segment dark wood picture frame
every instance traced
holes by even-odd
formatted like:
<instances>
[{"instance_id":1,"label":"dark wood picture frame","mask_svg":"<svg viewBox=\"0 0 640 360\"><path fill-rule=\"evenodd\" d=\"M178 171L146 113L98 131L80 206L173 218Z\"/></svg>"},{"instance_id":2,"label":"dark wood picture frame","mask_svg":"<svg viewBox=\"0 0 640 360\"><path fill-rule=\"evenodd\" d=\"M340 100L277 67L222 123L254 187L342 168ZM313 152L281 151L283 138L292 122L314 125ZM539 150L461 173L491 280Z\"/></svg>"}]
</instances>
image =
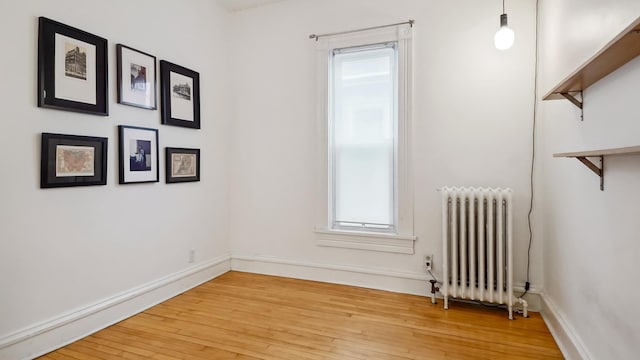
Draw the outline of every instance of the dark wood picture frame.
<instances>
[{"instance_id":1,"label":"dark wood picture frame","mask_svg":"<svg viewBox=\"0 0 640 360\"><path fill-rule=\"evenodd\" d=\"M78 112L108 116L108 57L107 40L103 38L44 17L39 17L38 50L38 107Z\"/></svg>"},{"instance_id":2,"label":"dark wood picture frame","mask_svg":"<svg viewBox=\"0 0 640 360\"><path fill-rule=\"evenodd\" d=\"M119 184L159 182L159 138L157 129L132 126L118 125L119 141Z\"/></svg>"},{"instance_id":3,"label":"dark wood picture frame","mask_svg":"<svg viewBox=\"0 0 640 360\"><path fill-rule=\"evenodd\" d=\"M162 124L178 126L197 129L200 129L200 96L199 73L164 60L160 60L161 88L161 102Z\"/></svg>"},{"instance_id":4,"label":"dark wood picture frame","mask_svg":"<svg viewBox=\"0 0 640 360\"><path fill-rule=\"evenodd\" d=\"M200 149L181 148L165 147L166 177L166 183L175 183L200 181Z\"/></svg>"},{"instance_id":5,"label":"dark wood picture frame","mask_svg":"<svg viewBox=\"0 0 640 360\"><path fill-rule=\"evenodd\" d=\"M157 82L156 57L147 53L141 51L121 44L116 44L117 64L117 102L121 104L128 105L153 110L157 110ZM126 59L128 64L123 63ZM135 60L136 63L130 62Z\"/></svg>"},{"instance_id":6,"label":"dark wood picture frame","mask_svg":"<svg viewBox=\"0 0 640 360\"><path fill-rule=\"evenodd\" d=\"M107 158L108 138L48 133L42 133L41 140L41 175L40 188L47 188L98 185L107 185Z\"/></svg>"}]
</instances>

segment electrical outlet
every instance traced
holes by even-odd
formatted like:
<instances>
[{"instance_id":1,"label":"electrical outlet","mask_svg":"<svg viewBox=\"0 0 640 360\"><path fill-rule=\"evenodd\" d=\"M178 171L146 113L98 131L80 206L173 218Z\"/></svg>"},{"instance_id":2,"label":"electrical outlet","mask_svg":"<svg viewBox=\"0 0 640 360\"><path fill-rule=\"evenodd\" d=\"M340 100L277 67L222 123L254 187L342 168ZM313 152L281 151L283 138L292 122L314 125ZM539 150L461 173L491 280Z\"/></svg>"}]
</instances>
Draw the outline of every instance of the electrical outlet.
<instances>
[{"instance_id":1,"label":"electrical outlet","mask_svg":"<svg viewBox=\"0 0 640 360\"><path fill-rule=\"evenodd\" d=\"M433 265L433 255L429 254L427 256L426 254L424 258L425 260L425 266L426 270L431 270Z\"/></svg>"},{"instance_id":2,"label":"electrical outlet","mask_svg":"<svg viewBox=\"0 0 640 360\"><path fill-rule=\"evenodd\" d=\"M193 263L195 260L195 251L194 249L190 249L188 255L188 261L189 263Z\"/></svg>"}]
</instances>

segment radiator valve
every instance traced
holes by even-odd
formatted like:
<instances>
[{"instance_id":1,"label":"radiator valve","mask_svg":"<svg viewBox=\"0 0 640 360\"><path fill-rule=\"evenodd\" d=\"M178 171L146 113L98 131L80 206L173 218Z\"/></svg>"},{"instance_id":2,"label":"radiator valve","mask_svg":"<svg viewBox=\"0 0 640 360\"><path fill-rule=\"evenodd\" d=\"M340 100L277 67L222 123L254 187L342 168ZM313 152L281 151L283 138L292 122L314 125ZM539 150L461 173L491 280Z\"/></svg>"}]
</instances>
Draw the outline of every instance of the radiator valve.
<instances>
[{"instance_id":1,"label":"radiator valve","mask_svg":"<svg viewBox=\"0 0 640 360\"><path fill-rule=\"evenodd\" d=\"M431 290L432 304L436 304L435 294L440 290L438 286L436 286L437 280L433 279L429 280L429 281L431 284Z\"/></svg>"}]
</instances>

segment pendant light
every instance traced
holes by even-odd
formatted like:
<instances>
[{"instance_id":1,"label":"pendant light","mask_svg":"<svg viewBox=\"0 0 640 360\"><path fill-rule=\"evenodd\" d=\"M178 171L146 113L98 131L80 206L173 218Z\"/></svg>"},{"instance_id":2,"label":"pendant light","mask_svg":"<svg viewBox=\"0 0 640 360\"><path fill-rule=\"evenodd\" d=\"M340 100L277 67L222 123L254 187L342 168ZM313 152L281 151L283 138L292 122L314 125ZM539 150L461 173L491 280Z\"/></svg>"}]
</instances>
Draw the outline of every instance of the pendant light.
<instances>
[{"instance_id":1,"label":"pendant light","mask_svg":"<svg viewBox=\"0 0 640 360\"><path fill-rule=\"evenodd\" d=\"M508 27L507 15L504 10L504 0L503 1L503 11L500 17L500 29L496 33L494 37L494 43L496 48L500 50L505 50L511 48L514 42L514 34L513 30Z\"/></svg>"}]
</instances>

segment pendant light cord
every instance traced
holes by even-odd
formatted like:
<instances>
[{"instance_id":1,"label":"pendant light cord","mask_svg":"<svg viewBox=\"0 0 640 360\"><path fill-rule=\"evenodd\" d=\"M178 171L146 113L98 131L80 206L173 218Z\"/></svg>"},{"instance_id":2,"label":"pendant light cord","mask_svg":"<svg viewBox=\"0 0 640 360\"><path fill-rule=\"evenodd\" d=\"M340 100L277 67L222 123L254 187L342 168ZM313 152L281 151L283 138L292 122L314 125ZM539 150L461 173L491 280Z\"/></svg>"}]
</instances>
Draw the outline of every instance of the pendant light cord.
<instances>
[{"instance_id":1,"label":"pendant light cord","mask_svg":"<svg viewBox=\"0 0 640 360\"><path fill-rule=\"evenodd\" d=\"M536 0L536 11L535 34L535 54L534 77L533 108L532 131L532 149L530 173L530 201L528 214L527 218L528 220L529 240L527 254L527 261L525 289L519 298L521 298L528 293L530 286L530 265L531 251L533 236L531 216L533 211L534 191L534 173L536 141L537 100L538 82L539 43L539 36L538 32L539 16L539 0Z\"/></svg>"}]
</instances>

